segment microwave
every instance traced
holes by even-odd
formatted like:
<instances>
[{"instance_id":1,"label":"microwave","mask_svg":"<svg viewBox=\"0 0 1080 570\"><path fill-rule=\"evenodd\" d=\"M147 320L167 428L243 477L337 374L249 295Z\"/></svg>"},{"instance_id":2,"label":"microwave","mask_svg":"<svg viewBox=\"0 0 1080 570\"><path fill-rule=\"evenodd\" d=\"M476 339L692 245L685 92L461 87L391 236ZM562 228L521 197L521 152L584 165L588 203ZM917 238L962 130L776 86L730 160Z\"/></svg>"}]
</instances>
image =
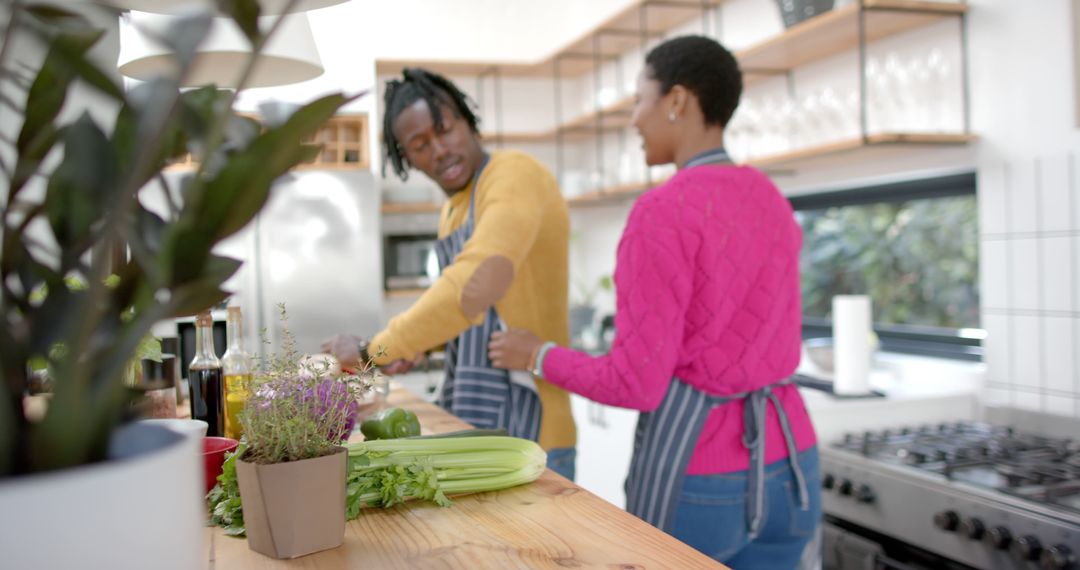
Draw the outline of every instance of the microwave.
<instances>
[{"instance_id":1,"label":"microwave","mask_svg":"<svg viewBox=\"0 0 1080 570\"><path fill-rule=\"evenodd\" d=\"M439 270L435 247L438 238L435 233L429 234L392 234L384 236L384 273L386 290L426 288L439 276Z\"/></svg>"}]
</instances>

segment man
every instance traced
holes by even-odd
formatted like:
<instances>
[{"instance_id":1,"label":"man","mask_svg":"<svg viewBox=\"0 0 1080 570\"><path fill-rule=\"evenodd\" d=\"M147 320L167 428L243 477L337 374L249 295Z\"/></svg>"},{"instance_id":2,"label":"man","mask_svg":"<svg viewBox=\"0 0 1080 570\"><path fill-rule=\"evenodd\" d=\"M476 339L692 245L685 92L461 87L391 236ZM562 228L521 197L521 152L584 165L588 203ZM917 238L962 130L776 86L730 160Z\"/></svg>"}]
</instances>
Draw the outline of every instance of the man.
<instances>
[{"instance_id":1,"label":"man","mask_svg":"<svg viewBox=\"0 0 1080 570\"><path fill-rule=\"evenodd\" d=\"M438 403L477 427L506 427L512 435L535 439L548 451L551 468L573 480L576 433L567 392L536 377L492 368L487 355L487 341L492 331L508 327L529 329L542 338L565 345L569 342L567 303L569 222L567 206L551 173L535 159L518 151L485 152L480 139L477 120L465 95L448 79L423 69L405 68L402 79L387 83L383 132L385 154L397 175L406 180L409 168L419 169L440 186L449 197L440 215L438 254L442 274L409 310L391 320L386 329L358 347L354 337L340 334L322 347L335 353L345 365L370 358L390 373L403 372L421 352L446 343L447 373Z\"/></svg>"}]
</instances>

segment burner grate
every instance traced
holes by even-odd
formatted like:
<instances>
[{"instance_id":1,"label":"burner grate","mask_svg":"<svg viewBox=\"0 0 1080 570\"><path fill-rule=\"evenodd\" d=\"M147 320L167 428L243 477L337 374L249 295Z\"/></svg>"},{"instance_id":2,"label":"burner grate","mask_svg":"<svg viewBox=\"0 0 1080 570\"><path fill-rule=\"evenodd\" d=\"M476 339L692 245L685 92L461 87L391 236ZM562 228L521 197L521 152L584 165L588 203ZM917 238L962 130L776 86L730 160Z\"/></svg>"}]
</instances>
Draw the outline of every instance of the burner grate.
<instances>
[{"instance_id":1,"label":"burner grate","mask_svg":"<svg viewBox=\"0 0 1080 570\"><path fill-rule=\"evenodd\" d=\"M972 422L955 422L904 428L897 430L868 431L861 434L847 434L835 447L876 460L940 474L949 479L999 491L1041 503L1055 504L1080 512L1080 442L1069 439L1047 437L1018 431L1012 428Z\"/></svg>"}]
</instances>

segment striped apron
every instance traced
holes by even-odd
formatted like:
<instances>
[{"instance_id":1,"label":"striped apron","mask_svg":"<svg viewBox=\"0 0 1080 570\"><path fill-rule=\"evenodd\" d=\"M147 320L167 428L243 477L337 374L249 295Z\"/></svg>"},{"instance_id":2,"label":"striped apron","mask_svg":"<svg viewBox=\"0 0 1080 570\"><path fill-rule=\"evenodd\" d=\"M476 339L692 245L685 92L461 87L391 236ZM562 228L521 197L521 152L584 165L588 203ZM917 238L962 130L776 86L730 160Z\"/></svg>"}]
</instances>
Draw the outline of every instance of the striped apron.
<instances>
[{"instance_id":1,"label":"striped apron","mask_svg":"<svg viewBox=\"0 0 1080 570\"><path fill-rule=\"evenodd\" d=\"M506 328L492 305L487 311L483 323L469 328L446 345L445 376L437 404L477 428L505 428L511 436L534 440L538 440L542 410L534 379L529 373L492 368L487 347L492 331ZM466 223L436 243L435 250L441 271L451 264L473 233L475 227L474 208L478 182L488 160L486 156L474 177Z\"/></svg>"},{"instance_id":2,"label":"striped apron","mask_svg":"<svg viewBox=\"0 0 1080 570\"><path fill-rule=\"evenodd\" d=\"M698 439L710 412L717 406L742 399L744 407L744 445L749 449L750 465L748 476L747 526L750 539L758 537L763 520L764 508L764 454L766 405L771 402L777 413L789 454L789 460L797 484L801 510L809 509L809 497L804 475L798 462L797 450L786 412L773 392L774 387L790 383L790 378L753 391L723 397L707 394L674 377L661 404L655 411L640 414L635 434L634 449L626 485L627 511L670 534L674 531L675 513L689 463ZM720 148L697 155L687 163L686 168L706 164L722 164L730 162L726 153Z\"/></svg>"}]
</instances>

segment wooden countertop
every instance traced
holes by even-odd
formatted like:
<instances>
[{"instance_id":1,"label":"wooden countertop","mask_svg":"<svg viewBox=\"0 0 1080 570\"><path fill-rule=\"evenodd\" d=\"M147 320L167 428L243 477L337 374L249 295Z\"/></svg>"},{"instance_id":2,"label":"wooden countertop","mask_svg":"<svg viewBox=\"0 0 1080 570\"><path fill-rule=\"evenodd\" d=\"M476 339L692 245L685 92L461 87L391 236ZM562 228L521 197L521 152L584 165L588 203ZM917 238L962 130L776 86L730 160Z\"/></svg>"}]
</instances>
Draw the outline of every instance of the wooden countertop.
<instances>
[{"instance_id":1,"label":"wooden countertop","mask_svg":"<svg viewBox=\"0 0 1080 570\"><path fill-rule=\"evenodd\" d=\"M417 501L387 509L369 508L347 524L343 546L292 560L275 560L249 550L246 540L225 536L218 526L206 529L211 570L301 568L310 570L333 569L401 569L438 568L442 569L577 568L645 569L652 568L725 568L718 563L548 469L536 482L500 491L454 497L454 504L447 509ZM424 433L437 433L468 428L467 424L403 388L393 388L388 404L413 410L420 420Z\"/></svg>"}]
</instances>

